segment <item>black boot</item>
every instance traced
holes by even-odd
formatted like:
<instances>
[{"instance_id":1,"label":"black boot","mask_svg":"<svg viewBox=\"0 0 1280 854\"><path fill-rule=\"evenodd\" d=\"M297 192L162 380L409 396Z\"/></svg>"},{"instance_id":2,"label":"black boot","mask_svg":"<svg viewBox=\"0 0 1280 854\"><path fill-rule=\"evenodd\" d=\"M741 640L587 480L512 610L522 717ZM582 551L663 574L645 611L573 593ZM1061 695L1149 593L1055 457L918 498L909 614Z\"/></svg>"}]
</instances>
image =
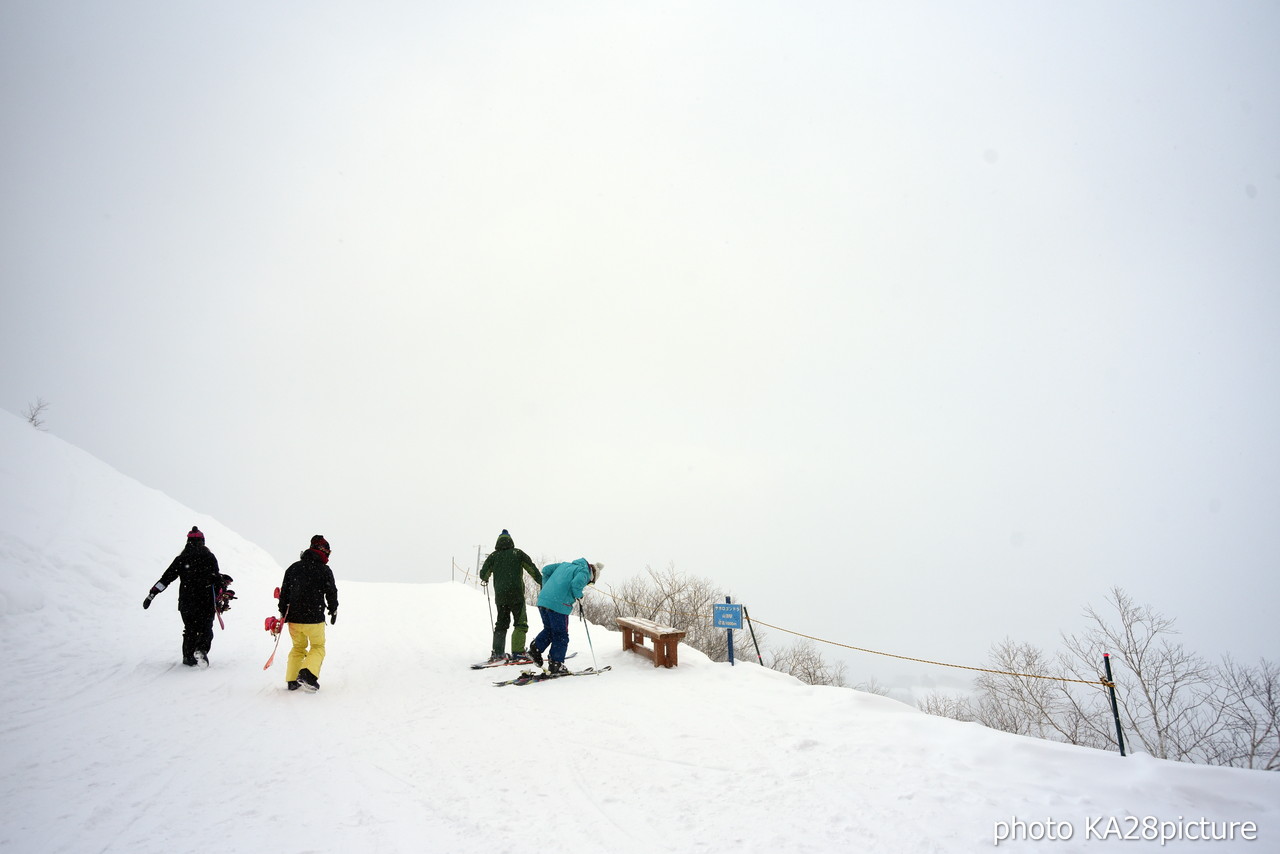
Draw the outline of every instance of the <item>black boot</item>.
<instances>
[{"instance_id":1,"label":"black boot","mask_svg":"<svg viewBox=\"0 0 1280 854\"><path fill-rule=\"evenodd\" d=\"M301 689L310 692L315 692L319 690L319 685L317 677L307 668L304 668L299 671L297 680Z\"/></svg>"},{"instance_id":2,"label":"black boot","mask_svg":"<svg viewBox=\"0 0 1280 854\"><path fill-rule=\"evenodd\" d=\"M549 662L549 673L552 675L558 675L568 673L568 669L563 661L555 661L553 660Z\"/></svg>"},{"instance_id":3,"label":"black boot","mask_svg":"<svg viewBox=\"0 0 1280 854\"><path fill-rule=\"evenodd\" d=\"M534 644L529 644L527 648L527 653L534 663L540 667L542 667L544 662L540 651Z\"/></svg>"}]
</instances>

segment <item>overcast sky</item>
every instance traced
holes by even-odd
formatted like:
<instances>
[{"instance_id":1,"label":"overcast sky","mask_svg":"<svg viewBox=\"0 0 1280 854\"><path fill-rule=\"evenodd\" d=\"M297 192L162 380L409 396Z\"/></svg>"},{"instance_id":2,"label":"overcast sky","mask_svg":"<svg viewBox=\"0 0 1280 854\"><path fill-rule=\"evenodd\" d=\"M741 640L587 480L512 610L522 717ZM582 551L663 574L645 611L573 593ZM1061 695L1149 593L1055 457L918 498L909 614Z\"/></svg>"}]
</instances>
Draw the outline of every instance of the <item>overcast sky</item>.
<instances>
[{"instance_id":1,"label":"overcast sky","mask_svg":"<svg viewBox=\"0 0 1280 854\"><path fill-rule=\"evenodd\" d=\"M728 587L759 619L860 646L975 665L1004 636L1051 645L1115 584L1178 620L1188 644L1209 653L1280 657L1280 87L1280 7L1271 2L989 3L12 3L0 5L0 407L19 414L42 397L50 431L256 541L286 565L317 531L330 538L339 579L441 581L506 528L535 559L602 559L610 581L669 565ZM849 658L855 680L891 672L866 656Z\"/></svg>"}]
</instances>

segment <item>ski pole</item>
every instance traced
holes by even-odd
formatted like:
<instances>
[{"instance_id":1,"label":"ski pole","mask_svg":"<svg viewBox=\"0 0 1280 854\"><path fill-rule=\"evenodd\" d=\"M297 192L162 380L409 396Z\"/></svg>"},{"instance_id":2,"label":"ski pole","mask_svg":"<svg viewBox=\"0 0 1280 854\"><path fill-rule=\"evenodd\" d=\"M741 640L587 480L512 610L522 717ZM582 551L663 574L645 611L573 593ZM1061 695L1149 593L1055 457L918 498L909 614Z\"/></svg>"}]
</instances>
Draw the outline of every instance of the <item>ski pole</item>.
<instances>
[{"instance_id":1,"label":"ski pole","mask_svg":"<svg viewBox=\"0 0 1280 854\"><path fill-rule=\"evenodd\" d=\"M596 658L592 641L591 640L589 630L589 625L585 619L585 615L581 598L579 601L579 607L580 617L582 620L593 659L593 670L596 668L597 664Z\"/></svg>"},{"instance_id":2,"label":"ski pole","mask_svg":"<svg viewBox=\"0 0 1280 854\"><path fill-rule=\"evenodd\" d=\"M489 593L486 580L486 582L482 582L482 586L484 589L486 597L486 601L489 609L489 626L491 630L496 626L493 615L492 604L490 600Z\"/></svg>"}]
</instances>

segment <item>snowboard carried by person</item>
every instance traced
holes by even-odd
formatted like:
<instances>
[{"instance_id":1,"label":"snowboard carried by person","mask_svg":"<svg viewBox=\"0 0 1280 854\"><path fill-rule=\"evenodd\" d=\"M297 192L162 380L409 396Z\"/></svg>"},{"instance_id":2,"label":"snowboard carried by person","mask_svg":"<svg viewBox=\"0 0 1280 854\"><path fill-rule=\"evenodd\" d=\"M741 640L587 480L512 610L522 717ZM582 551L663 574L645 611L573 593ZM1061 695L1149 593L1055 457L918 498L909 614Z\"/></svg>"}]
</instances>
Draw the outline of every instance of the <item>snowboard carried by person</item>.
<instances>
[{"instance_id":1,"label":"snowboard carried by person","mask_svg":"<svg viewBox=\"0 0 1280 854\"><path fill-rule=\"evenodd\" d=\"M280 637L287 623L287 609L281 617L269 616L264 621L264 629L274 637L273 651L264 665L263 670L269 669L274 661L275 656L279 646ZM276 587L274 593L274 599L279 600L281 591L280 587ZM290 684L290 690L294 690L297 686L295 682Z\"/></svg>"},{"instance_id":2,"label":"snowboard carried by person","mask_svg":"<svg viewBox=\"0 0 1280 854\"><path fill-rule=\"evenodd\" d=\"M220 627L225 630L225 625L221 615L230 609L232 600L237 598L236 594L229 586L235 579L223 573L219 573L214 589L215 611Z\"/></svg>"}]
</instances>

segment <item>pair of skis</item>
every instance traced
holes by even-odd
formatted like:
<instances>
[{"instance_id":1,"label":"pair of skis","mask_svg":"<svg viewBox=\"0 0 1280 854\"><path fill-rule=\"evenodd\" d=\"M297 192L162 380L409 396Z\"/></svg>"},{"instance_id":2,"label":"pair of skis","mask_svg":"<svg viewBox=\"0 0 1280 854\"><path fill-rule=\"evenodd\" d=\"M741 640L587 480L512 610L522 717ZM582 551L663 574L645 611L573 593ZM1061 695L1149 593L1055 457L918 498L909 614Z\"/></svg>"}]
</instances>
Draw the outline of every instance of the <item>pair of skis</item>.
<instances>
[{"instance_id":1,"label":"pair of skis","mask_svg":"<svg viewBox=\"0 0 1280 854\"><path fill-rule=\"evenodd\" d=\"M568 677L598 675L611 669L611 665L599 669L591 667L578 671L566 671L555 673L540 671L526 670L514 679L492 683L496 686L517 685L525 685Z\"/></svg>"},{"instance_id":2,"label":"pair of skis","mask_svg":"<svg viewBox=\"0 0 1280 854\"><path fill-rule=\"evenodd\" d=\"M546 681L566 676L595 675L611 669L607 666L601 669L589 668L579 671L566 671L554 674L540 669L529 669L522 671L520 675L512 679L492 683L496 686L515 685L525 685L541 681ZM533 664L532 658L520 658L514 659L508 658L500 661L484 662L471 665L471 669L485 669L515 665ZM565 655L566 660L575 657L577 652L572 652Z\"/></svg>"},{"instance_id":3,"label":"pair of skis","mask_svg":"<svg viewBox=\"0 0 1280 854\"><path fill-rule=\"evenodd\" d=\"M533 664L533 659L526 656L521 658L510 658L499 661L493 662L486 661L471 665L471 669L485 669L505 666ZM566 659L574 657L577 652L567 654Z\"/></svg>"}]
</instances>

